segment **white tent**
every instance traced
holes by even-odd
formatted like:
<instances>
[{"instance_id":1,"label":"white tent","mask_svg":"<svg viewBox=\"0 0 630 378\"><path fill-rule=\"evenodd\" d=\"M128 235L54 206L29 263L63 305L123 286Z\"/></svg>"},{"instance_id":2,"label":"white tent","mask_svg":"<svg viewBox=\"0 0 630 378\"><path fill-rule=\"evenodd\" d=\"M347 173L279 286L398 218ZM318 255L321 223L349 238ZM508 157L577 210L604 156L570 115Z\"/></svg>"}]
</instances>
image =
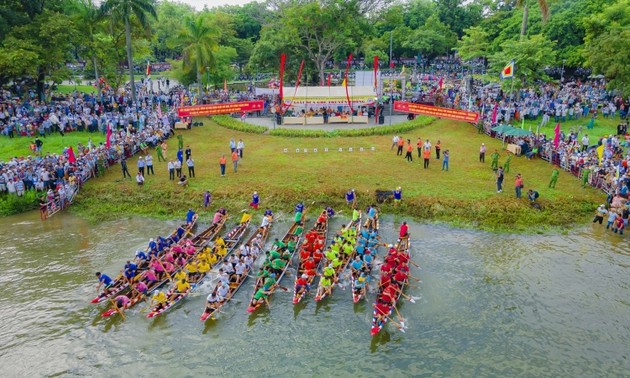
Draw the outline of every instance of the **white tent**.
<instances>
[{"instance_id":1,"label":"white tent","mask_svg":"<svg viewBox=\"0 0 630 378\"><path fill-rule=\"evenodd\" d=\"M299 86L296 91L295 87L283 87L284 97L284 105L289 106L305 107L340 106L348 105L348 97L353 107L374 104L376 95L375 89L370 86L348 86L348 96L346 94L346 88L342 86L326 87L328 86L306 87Z\"/></svg>"}]
</instances>

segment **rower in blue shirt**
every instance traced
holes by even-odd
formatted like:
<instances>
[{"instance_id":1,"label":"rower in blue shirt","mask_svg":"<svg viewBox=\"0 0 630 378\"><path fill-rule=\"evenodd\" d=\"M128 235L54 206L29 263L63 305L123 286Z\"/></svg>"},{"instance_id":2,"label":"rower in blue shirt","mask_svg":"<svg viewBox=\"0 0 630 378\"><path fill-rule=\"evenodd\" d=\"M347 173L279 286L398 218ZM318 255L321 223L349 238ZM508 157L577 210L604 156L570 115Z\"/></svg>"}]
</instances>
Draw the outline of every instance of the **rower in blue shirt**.
<instances>
[{"instance_id":1,"label":"rower in blue shirt","mask_svg":"<svg viewBox=\"0 0 630 378\"><path fill-rule=\"evenodd\" d=\"M273 213L271 209L266 209L264 213L265 218L266 216L270 216L273 217Z\"/></svg>"},{"instance_id":2,"label":"rower in blue shirt","mask_svg":"<svg viewBox=\"0 0 630 378\"><path fill-rule=\"evenodd\" d=\"M97 276L99 282L96 288L97 292L98 292L101 286L103 286L103 293L100 295L106 295L109 291L113 284L113 280L108 276L105 274L100 273L102 272L96 272L96 278Z\"/></svg>"},{"instance_id":3,"label":"rower in blue shirt","mask_svg":"<svg viewBox=\"0 0 630 378\"><path fill-rule=\"evenodd\" d=\"M151 252L154 251L158 252L157 251L157 244L152 237L149 241L148 247Z\"/></svg>"},{"instance_id":4,"label":"rower in blue shirt","mask_svg":"<svg viewBox=\"0 0 630 378\"><path fill-rule=\"evenodd\" d=\"M304 207L304 206L303 202L300 201L295 207L295 213L303 213Z\"/></svg>"},{"instance_id":5,"label":"rower in blue shirt","mask_svg":"<svg viewBox=\"0 0 630 378\"><path fill-rule=\"evenodd\" d=\"M129 261L128 260L124 267L124 271L123 273L126 278L130 283L136 275L137 269L137 265Z\"/></svg>"},{"instance_id":6,"label":"rower in blue shirt","mask_svg":"<svg viewBox=\"0 0 630 378\"><path fill-rule=\"evenodd\" d=\"M157 241L157 248L158 252L162 252L164 249L170 245L167 240L163 237L162 236L158 236Z\"/></svg>"},{"instance_id":7,"label":"rower in blue shirt","mask_svg":"<svg viewBox=\"0 0 630 378\"><path fill-rule=\"evenodd\" d=\"M137 250L139 251L136 251L135 258L136 262L146 261L148 258L145 252L141 250Z\"/></svg>"},{"instance_id":8,"label":"rower in blue shirt","mask_svg":"<svg viewBox=\"0 0 630 378\"><path fill-rule=\"evenodd\" d=\"M194 218L196 214L193 210L194 209L190 208L189 209L186 216L186 221L189 226L193 224Z\"/></svg>"},{"instance_id":9,"label":"rower in blue shirt","mask_svg":"<svg viewBox=\"0 0 630 378\"><path fill-rule=\"evenodd\" d=\"M335 212L333 208L328 206L326 210L329 218L334 216L335 214Z\"/></svg>"}]
</instances>

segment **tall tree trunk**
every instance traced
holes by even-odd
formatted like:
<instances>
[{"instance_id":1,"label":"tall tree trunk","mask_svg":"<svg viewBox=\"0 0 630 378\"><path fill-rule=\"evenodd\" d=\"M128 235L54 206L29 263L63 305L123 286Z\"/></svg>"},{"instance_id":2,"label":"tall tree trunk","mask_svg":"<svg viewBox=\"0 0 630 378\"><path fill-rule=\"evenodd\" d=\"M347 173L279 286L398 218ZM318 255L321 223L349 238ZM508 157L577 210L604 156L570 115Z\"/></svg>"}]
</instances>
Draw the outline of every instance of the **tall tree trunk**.
<instances>
[{"instance_id":1,"label":"tall tree trunk","mask_svg":"<svg viewBox=\"0 0 630 378\"><path fill-rule=\"evenodd\" d=\"M322 62L318 64L319 77L321 86L324 86L325 80L325 61L322 61Z\"/></svg>"},{"instance_id":2,"label":"tall tree trunk","mask_svg":"<svg viewBox=\"0 0 630 378\"><path fill-rule=\"evenodd\" d=\"M37 95L40 101L44 101L45 99L44 87L45 81L45 72L43 68L39 66L38 71L36 85Z\"/></svg>"},{"instance_id":3,"label":"tall tree trunk","mask_svg":"<svg viewBox=\"0 0 630 378\"><path fill-rule=\"evenodd\" d=\"M125 33L126 43L127 57L129 69L129 73L131 90L132 101L134 108L136 105L136 91L134 77L132 49L131 34L131 27L128 17L125 21Z\"/></svg>"},{"instance_id":4,"label":"tall tree trunk","mask_svg":"<svg viewBox=\"0 0 630 378\"><path fill-rule=\"evenodd\" d=\"M96 56L94 55L92 58L93 62L95 77L95 83L98 89L99 85L99 78L97 64Z\"/></svg>"},{"instance_id":5,"label":"tall tree trunk","mask_svg":"<svg viewBox=\"0 0 630 378\"><path fill-rule=\"evenodd\" d=\"M524 39L527 32L528 16L528 10L529 12L527 0L525 1L523 5L523 15L521 28L520 37L522 39Z\"/></svg>"},{"instance_id":6,"label":"tall tree trunk","mask_svg":"<svg viewBox=\"0 0 630 378\"><path fill-rule=\"evenodd\" d=\"M200 68L198 64L197 70L197 74L198 92L198 103L201 103L202 95L202 79L201 81L202 76Z\"/></svg>"}]
</instances>

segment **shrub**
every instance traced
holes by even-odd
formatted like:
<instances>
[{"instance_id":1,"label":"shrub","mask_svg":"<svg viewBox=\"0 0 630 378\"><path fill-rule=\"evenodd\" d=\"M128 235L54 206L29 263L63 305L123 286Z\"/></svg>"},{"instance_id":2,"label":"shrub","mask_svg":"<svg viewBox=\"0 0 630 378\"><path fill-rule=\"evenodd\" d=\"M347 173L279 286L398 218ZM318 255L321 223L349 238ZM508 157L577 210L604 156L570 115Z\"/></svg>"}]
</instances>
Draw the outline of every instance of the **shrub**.
<instances>
[{"instance_id":1,"label":"shrub","mask_svg":"<svg viewBox=\"0 0 630 378\"><path fill-rule=\"evenodd\" d=\"M21 197L11 194L0 195L0 216L6 216L32 210L38 208L38 199L35 192L31 191L27 191L24 196Z\"/></svg>"},{"instance_id":2,"label":"shrub","mask_svg":"<svg viewBox=\"0 0 630 378\"><path fill-rule=\"evenodd\" d=\"M270 135L288 137L297 137L318 138L335 137L339 136L346 137L360 137L378 135L392 135L405 133L416 129L422 127L429 125L437 119L430 117L420 116L414 120L403 123L390 126L379 126L368 128L345 130L334 130L330 131L322 130L311 130L291 129L281 128L268 131Z\"/></svg>"},{"instance_id":3,"label":"shrub","mask_svg":"<svg viewBox=\"0 0 630 378\"><path fill-rule=\"evenodd\" d=\"M261 134L265 133L268 129L267 127L261 126L252 125L233 118L229 116L225 115L216 116L210 117L212 121L221 126L230 129L246 133Z\"/></svg>"}]
</instances>

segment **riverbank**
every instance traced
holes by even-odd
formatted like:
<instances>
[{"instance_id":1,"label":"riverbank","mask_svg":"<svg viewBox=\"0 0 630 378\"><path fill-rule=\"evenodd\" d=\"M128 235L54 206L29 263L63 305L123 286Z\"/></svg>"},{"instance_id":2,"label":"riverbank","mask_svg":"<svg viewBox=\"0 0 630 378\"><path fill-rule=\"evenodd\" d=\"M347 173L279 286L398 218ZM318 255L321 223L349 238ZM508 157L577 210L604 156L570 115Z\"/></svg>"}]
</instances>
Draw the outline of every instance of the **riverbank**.
<instances>
[{"instance_id":1,"label":"riverbank","mask_svg":"<svg viewBox=\"0 0 630 378\"><path fill-rule=\"evenodd\" d=\"M448 172L441 171L441 161L432 153L429 169L424 169L414 149L414 161L410 164L390 149L392 136L320 138L306 139L247 134L220 127L204 118L204 126L182 131L185 146L190 145L195 163L196 175L185 189L169 179L166 163L158 162L154 153L156 176L147 176L144 187L138 187L133 179L122 179L121 169L114 168L84 187L70 210L93 220L114 219L122 216L141 215L167 219L179 216L187 207L202 208L203 191L208 190L214 195L210 213L220 205L235 213L247 207L255 190L260 194L262 208L290 212L297 201L314 202L316 207L327 206L349 210L344 200L344 193L351 188L356 190L360 208L376 202L376 190L392 190L398 186L403 188L403 204L395 208L391 202L380 205L381 211L403 217L413 217L422 222L444 222L460 226L507 232L540 232L552 229L561 229L585 221L605 198L602 192L592 188L583 189L577 179L562 171L556 189L547 189L552 166L543 161L513 157L510 171L506 176L504 193L497 193L489 157L485 164L478 161L478 150L481 143L485 143L490 154L501 147L501 142L479 133L469 124L440 120L404 135L415 143L417 138L430 139L434 145L440 139L443 150L451 150L450 168ZM524 175L525 190L532 188L539 191L542 210L532 208L527 199L515 199L512 177L517 173ZM229 155L229 142L231 138L245 142L244 159L238 164L238 173L233 173ZM229 159L226 177L220 176L218 160L222 153ZM168 157L174 159L178 140L172 137L169 141ZM129 170L134 171L137 157L128 161ZM500 163L505 162L506 155L502 154Z\"/></svg>"}]
</instances>

